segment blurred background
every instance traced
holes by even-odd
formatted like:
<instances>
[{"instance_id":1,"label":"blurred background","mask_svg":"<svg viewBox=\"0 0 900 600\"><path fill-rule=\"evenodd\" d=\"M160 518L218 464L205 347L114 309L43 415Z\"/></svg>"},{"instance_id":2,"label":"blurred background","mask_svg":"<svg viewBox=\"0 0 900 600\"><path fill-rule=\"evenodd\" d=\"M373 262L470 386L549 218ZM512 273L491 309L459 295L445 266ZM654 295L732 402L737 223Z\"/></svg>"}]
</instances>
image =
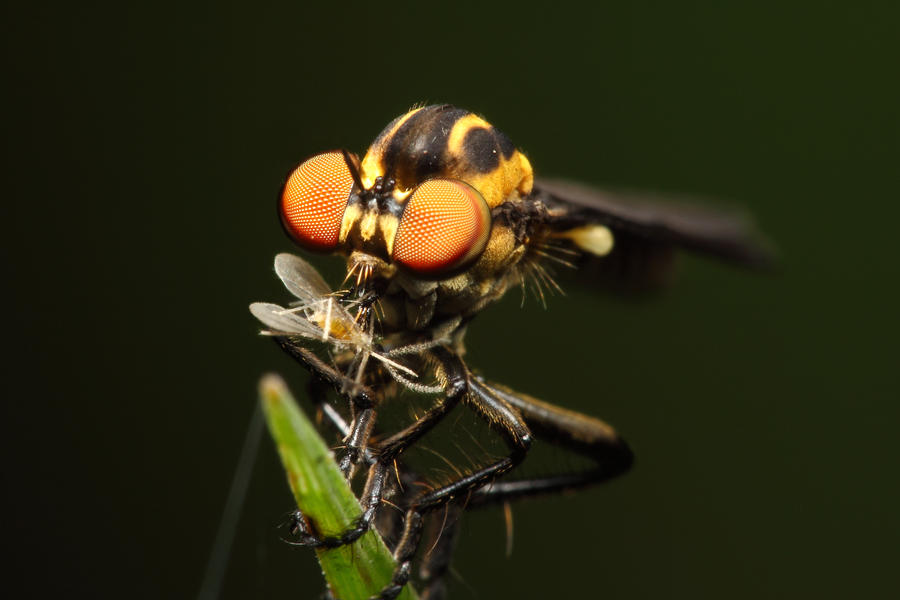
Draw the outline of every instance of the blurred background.
<instances>
[{"instance_id":1,"label":"blurred background","mask_svg":"<svg viewBox=\"0 0 900 600\"><path fill-rule=\"evenodd\" d=\"M544 308L514 292L469 327L469 362L494 379L535 396L606 419L626 435L638 457L633 472L608 486L515 504L515 545L507 559L502 511L488 510L467 515L454 564L450 598L885 597L898 591L898 288L896 278L900 120L897 108L898 7L892 2L708 2L673 3L356 5L352 3L213 4L21 3L3 8L5 167L3 273L8 311L3 412L5 586L18 596L194 597L198 591L263 373L281 372L299 396L307 376L271 343L257 337L248 302L288 299L270 266L276 252L293 250L275 216L274 199L283 175L307 155L341 146L361 153L385 124L417 102L449 102L482 114L527 153L540 176L721 198L746 206L781 252L779 273L759 275L684 256L677 285L653 301L627 302L570 284ZM225 598L312 598L324 588L312 552L286 547L277 528L293 504L273 446L266 436L255 464L223 586ZM341 260L320 258L334 284Z\"/></svg>"}]
</instances>

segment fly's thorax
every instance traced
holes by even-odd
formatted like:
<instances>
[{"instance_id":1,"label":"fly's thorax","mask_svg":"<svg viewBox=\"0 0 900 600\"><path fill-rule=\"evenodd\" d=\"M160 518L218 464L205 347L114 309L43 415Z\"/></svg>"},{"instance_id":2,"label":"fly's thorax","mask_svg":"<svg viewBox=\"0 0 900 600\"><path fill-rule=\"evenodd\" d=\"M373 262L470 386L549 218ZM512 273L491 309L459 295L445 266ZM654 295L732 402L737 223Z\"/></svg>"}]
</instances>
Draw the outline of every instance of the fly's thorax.
<instances>
[{"instance_id":1,"label":"fly's thorax","mask_svg":"<svg viewBox=\"0 0 900 600\"><path fill-rule=\"evenodd\" d=\"M375 184L376 178L393 178L399 190L409 190L426 180L434 178L447 178L461 180L478 190L492 209L511 199L525 197L532 191L533 175L529 161L513 144L507 136L473 113L448 105L434 105L414 109L396 119L383 130L370 147L361 165L361 175L364 186L369 187Z\"/></svg>"},{"instance_id":2,"label":"fly's thorax","mask_svg":"<svg viewBox=\"0 0 900 600\"><path fill-rule=\"evenodd\" d=\"M518 274L516 267L526 253L526 246L507 225L495 223L487 247L479 259L467 270L453 278L440 282L436 302L435 315L440 316L458 314L466 318L472 316L503 295L511 285L518 282Z\"/></svg>"}]
</instances>

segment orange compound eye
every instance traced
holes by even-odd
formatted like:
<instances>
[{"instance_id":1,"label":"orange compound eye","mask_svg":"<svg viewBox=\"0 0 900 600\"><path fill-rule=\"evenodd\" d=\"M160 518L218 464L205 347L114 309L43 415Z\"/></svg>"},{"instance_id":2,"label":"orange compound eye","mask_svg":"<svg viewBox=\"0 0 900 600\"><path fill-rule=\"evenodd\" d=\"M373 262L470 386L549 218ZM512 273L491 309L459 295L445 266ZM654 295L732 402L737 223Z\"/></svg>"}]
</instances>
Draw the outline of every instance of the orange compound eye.
<instances>
[{"instance_id":1,"label":"orange compound eye","mask_svg":"<svg viewBox=\"0 0 900 600\"><path fill-rule=\"evenodd\" d=\"M392 257L395 262L409 270L422 275L440 275L464 266L482 253L487 243L491 227L490 209L479 192L464 182L444 179L428 180L416 188L406 202L394 240Z\"/></svg>"},{"instance_id":2,"label":"orange compound eye","mask_svg":"<svg viewBox=\"0 0 900 600\"><path fill-rule=\"evenodd\" d=\"M279 206L279 212L285 229L296 242L312 250L327 251L335 248L338 243L342 220L354 183L352 174L341 152L329 152L314 156L299 165L290 175L282 191Z\"/></svg>"}]
</instances>

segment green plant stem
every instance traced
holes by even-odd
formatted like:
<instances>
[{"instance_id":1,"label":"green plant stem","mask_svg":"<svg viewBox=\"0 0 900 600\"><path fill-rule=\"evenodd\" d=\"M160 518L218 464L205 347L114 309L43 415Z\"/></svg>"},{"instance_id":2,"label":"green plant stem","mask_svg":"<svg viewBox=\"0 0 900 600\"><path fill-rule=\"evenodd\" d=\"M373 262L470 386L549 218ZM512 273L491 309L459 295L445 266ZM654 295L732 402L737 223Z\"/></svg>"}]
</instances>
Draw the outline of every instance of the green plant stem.
<instances>
[{"instance_id":1,"label":"green plant stem","mask_svg":"<svg viewBox=\"0 0 900 600\"><path fill-rule=\"evenodd\" d=\"M332 453L304 413L300 410L281 378L271 374L263 377L260 383L260 397L270 432L275 442L287 475L288 482L299 508L322 535L336 535L346 529L362 512L358 502L337 466ZM366 600L380 591L390 580L395 564L387 547L374 531L369 531L353 544L329 550L317 549L316 554L331 592L337 600ZM408 585L398 597L403 600L414 600L418 597ZM309 590L304 590L305 597L311 597Z\"/></svg>"}]
</instances>

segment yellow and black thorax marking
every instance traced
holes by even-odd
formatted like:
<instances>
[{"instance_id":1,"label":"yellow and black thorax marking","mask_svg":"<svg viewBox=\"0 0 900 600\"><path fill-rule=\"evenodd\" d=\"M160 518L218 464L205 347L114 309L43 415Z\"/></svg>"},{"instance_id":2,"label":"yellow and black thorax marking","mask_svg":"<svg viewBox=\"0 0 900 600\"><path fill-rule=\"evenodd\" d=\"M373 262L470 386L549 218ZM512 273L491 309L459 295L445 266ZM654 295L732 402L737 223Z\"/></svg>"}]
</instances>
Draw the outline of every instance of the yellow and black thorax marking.
<instances>
[{"instance_id":1,"label":"yellow and black thorax marking","mask_svg":"<svg viewBox=\"0 0 900 600\"><path fill-rule=\"evenodd\" d=\"M531 191L533 183L532 168L527 158L519 152L507 136L473 113L448 105L436 105L413 109L392 121L378 136L372 144L362 162L361 173L363 186L372 188L378 178L393 179L399 192L407 191L426 180L434 178L448 178L462 180L478 190L492 209L509 200L514 200L527 196Z\"/></svg>"}]
</instances>

